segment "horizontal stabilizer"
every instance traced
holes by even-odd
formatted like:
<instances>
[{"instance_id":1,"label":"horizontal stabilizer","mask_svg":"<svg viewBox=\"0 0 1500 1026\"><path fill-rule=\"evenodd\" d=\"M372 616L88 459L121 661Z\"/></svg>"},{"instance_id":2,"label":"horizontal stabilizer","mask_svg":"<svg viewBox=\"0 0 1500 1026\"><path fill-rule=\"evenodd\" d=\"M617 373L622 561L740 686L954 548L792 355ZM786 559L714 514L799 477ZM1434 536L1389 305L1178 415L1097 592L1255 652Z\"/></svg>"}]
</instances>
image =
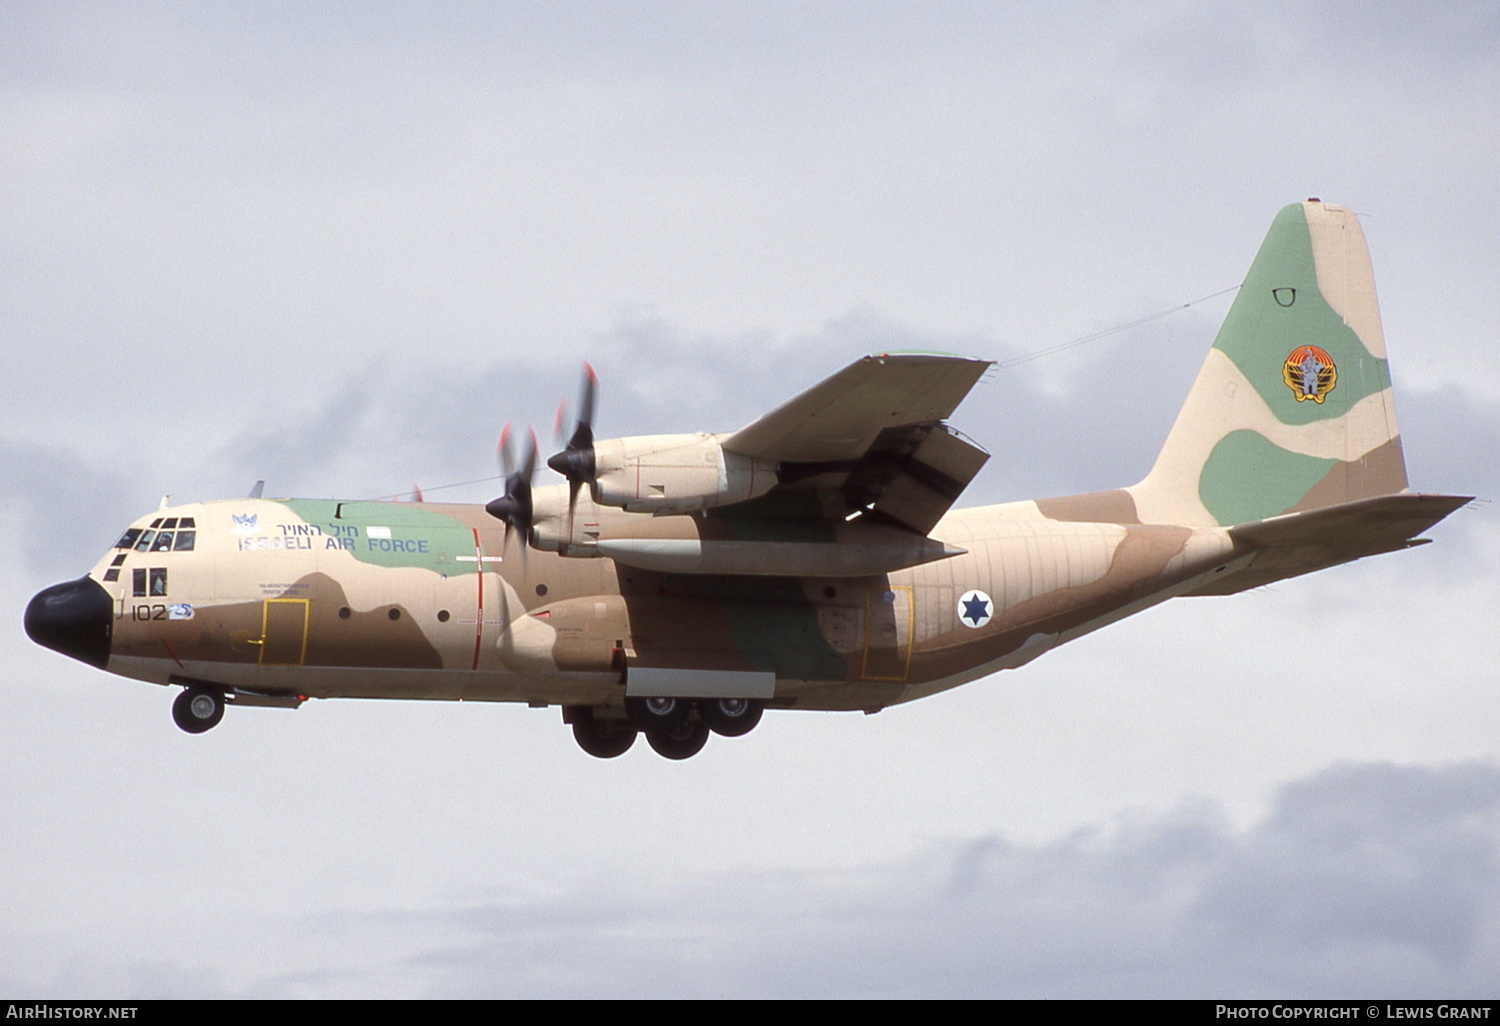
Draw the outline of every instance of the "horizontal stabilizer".
<instances>
[{"instance_id":1,"label":"horizontal stabilizer","mask_svg":"<svg viewBox=\"0 0 1500 1026\"><path fill-rule=\"evenodd\" d=\"M1472 500L1470 496L1403 493L1376 497L1310 511L1279 516L1233 527L1228 533L1238 546L1258 551L1255 560L1244 569L1189 594L1200 595L1230 594L1377 554L1405 549L1425 542L1417 536Z\"/></svg>"}]
</instances>

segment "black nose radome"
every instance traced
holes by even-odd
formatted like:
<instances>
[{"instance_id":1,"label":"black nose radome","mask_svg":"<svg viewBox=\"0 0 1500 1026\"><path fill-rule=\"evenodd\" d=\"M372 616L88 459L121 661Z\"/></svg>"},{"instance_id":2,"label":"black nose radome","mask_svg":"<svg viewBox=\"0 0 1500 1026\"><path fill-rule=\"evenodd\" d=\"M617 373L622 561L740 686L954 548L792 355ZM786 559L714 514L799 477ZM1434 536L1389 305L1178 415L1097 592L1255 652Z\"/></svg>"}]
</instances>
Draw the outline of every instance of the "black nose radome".
<instances>
[{"instance_id":1,"label":"black nose radome","mask_svg":"<svg viewBox=\"0 0 1500 1026\"><path fill-rule=\"evenodd\" d=\"M106 667L109 657L113 617L113 602L104 588L90 577L85 576L77 580L51 586L36 594L26 608L24 619L25 631L34 642L101 669Z\"/></svg>"}]
</instances>

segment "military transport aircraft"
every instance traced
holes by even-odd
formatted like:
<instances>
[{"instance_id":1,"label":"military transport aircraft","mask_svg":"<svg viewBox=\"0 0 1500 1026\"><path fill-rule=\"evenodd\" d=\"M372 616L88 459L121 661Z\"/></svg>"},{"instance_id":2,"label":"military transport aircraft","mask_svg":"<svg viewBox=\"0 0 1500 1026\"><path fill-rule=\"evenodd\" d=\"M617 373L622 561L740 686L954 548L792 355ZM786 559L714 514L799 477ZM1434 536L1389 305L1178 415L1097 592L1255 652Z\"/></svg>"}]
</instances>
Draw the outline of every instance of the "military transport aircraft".
<instances>
[{"instance_id":1,"label":"military transport aircraft","mask_svg":"<svg viewBox=\"0 0 1500 1026\"><path fill-rule=\"evenodd\" d=\"M228 705L296 707L308 698L465 699L557 705L584 751L606 759L626 752L641 732L663 757L696 755L712 732L733 737L752 730L766 708L875 711L1025 664L1050 649L1175 596L1225 595L1427 540L1417 537L1470 498L1409 491L1369 258L1360 225L1349 210L1312 199L1279 212L1149 475L1124 489L966 509L949 508L989 457L945 422L990 363L945 355L891 353L862 358L738 431L594 440L591 371L570 442L547 462L566 482L534 488L535 436L489 505L253 498L165 507L137 519L85 577L40 591L24 614L33 641L115 674L182 688L172 707L177 725L194 734L216 726Z\"/></svg>"}]
</instances>

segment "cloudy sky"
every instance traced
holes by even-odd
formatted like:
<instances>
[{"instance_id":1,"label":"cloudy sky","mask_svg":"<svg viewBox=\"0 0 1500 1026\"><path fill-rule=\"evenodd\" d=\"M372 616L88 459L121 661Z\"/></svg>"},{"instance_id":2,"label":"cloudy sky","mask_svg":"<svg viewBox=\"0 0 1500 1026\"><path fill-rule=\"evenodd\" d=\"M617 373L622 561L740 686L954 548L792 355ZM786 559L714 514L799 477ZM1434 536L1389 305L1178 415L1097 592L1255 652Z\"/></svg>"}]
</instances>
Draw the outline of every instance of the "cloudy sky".
<instances>
[{"instance_id":1,"label":"cloudy sky","mask_svg":"<svg viewBox=\"0 0 1500 1026\"><path fill-rule=\"evenodd\" d=\"M126 522L160 501L238 496L263 477L271 494L367 497L423 486L433 498L486 501L496 485L438 486L492 475L494 435L507 419L546 427L585 358L599 369L604 434L735 428L864 352L924 347L1007 361L1189 303L1238 284L1276 209L1313 194L1359 211L1373 252L1413 486L1492 498L1500 493L1500 197L1500 5L818 3L92 4L0 3L0 501L7 530L0 733L0 992L23 996L1002 995L1494 995L1500 987L1500 523L1491 504L1460 510L1421 548L1228 599L1177 601L1050 654L1032 666L873 717L784 713L679 765L641 749L605 763L580 754L554 709L351 702L232 712L212 734L190 738L171 724L167 691L108 676L31 645L19 620L31 593L86 570ZM1230 299L1224 295L1064 352L994 371L954 419L995 454L968 497L989 502L1127 484L1145 472Z\"/></svg>"}]
</instances>

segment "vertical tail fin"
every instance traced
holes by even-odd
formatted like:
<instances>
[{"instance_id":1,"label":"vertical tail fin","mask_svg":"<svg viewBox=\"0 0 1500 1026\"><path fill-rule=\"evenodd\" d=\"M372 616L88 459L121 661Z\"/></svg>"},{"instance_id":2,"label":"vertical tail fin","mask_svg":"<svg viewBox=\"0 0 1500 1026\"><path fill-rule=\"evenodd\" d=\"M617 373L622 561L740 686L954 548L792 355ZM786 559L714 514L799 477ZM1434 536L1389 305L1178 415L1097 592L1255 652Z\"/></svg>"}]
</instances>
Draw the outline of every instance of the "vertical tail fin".
<instances>
[{"instance_id":1,"label":"vertical tail fin","mask_svg":"<svg viewBox=\"0 0 1500 1026\"><path fill-rule=\"evenodd\" d=\"M1290 512L1321 508L1406 490L1407 480L1371 267L1363 234L1354 214L1346 208L1311 200L1281 209L1265 239L1156 462L1147 477L1130 489L1141 522L1231 526Z\"/></svg>"}]
</instances>

